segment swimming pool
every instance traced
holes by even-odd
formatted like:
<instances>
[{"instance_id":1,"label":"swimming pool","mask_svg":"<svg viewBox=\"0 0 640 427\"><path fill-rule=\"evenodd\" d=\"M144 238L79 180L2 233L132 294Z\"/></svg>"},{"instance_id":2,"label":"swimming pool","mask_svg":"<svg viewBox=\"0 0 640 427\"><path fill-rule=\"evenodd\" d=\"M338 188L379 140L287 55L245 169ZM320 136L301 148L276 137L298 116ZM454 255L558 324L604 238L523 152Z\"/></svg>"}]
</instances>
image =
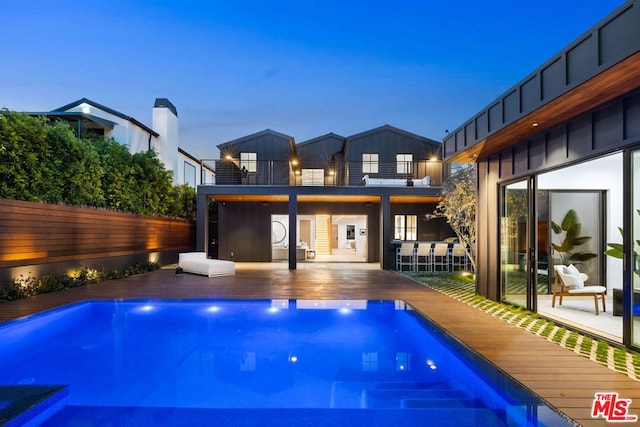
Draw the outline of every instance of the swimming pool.
<instances>
[{"instance_id":1,"label":"swimming pool","mask_svg":"<svg viewBox=\"0 0 640 427\"><path fill-rule=\"evenodd\" d=\"M0 386L27 389L45 386L66 386L53 395L53 404L21 415L20 424L31 417L39 425L137 425L309 425L483 425L575 425L525 389L441 331L401 301L334 301L284 300L230 301L208 300L182 301L96 301L79 303L0 325ZM13 402L4 401L5 411ZM4 408L0 397L0 415Z\"/></svg>"}]
</instances>

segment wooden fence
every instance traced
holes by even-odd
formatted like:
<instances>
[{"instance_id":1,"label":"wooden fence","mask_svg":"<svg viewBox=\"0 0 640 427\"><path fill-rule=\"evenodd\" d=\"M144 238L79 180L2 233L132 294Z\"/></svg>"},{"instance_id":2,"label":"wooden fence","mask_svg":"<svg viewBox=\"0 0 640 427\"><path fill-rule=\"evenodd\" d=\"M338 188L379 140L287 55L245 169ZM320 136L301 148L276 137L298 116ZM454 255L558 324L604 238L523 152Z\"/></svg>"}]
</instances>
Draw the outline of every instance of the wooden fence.
<instances>
[{"instance_id":1,"label":"wooden fence","mask_svg":"<svg viewBox=\"0 0 640 427\"><path fill-rule=\"evenodd\" d=\"M94 208L68 206L0 199L0 268L57 263L77 262L86 260L137 256L152 253L167 253L193 250L195 243L195 225L191 220L151 217Z\"/></svg>"}]
</instances>

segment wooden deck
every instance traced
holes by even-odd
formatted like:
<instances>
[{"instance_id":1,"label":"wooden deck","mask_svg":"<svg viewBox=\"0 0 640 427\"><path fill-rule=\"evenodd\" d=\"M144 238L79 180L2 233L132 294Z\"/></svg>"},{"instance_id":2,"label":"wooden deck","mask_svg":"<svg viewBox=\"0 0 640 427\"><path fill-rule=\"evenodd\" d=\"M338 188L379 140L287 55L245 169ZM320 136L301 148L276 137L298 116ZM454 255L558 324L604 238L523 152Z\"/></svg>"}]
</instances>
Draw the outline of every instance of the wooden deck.
<instances>
[{"instance_id":1,"label":"wooden deck","mask_svg":"<svg viewBox=\"0 0 640 427\"><path fill-rule=\"evenodd\" d=\"M105 282L17 301L0 304L0 321L16 318L81 300L96 299L152 298L177 299L217 298L222 299L371 299L403 300L446 329L454 336L481 354L580 424L586 426L600 426L608 423L603 419L595 420L590 417L595 392L618 392L620 398L632 399L629 415L640 415L640 383L504 321L428 288L392 271L386 271L364 264L299 264L298 270L289 271L284 264L237 263L236 276L212 278L187 274L176 275L174 269L167 269L115 281Z\"/></svg>"}]
</instances>

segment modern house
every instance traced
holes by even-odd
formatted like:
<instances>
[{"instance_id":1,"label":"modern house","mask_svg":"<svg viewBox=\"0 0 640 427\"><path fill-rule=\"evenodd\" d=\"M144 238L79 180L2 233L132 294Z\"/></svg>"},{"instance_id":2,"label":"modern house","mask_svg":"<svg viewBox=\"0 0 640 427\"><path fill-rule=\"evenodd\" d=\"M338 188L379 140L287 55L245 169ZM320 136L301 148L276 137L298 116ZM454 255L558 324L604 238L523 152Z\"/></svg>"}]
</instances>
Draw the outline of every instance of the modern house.
<instances>
[{"instance_id":1,"label":"modern house","mask_svg":"<svg viewBox=\"0 0 640 427\"><path fill-rule=\"evenodd\" d=\"M573 315L561 316L562 311L585 314L577 324L595 334L636 348L640 348L640 266L638 259L640 230L640 2L633 0L625 3L447 136L443 143L444 160L452 162L476 161L478 174L477 292L487 297L516 304L557 318L566 323L571 322ZM548 304L554 281L554 266L572 264L589 277L586 283L606 286L609 305L606 312L595 316L593 298L566 297L561 306ZM620 259L604 253L610 243L622 244L624 256ZM588 305L580 309L580 301Z\"/></svg>"},{"instance_id":2,"label":"modern house","mask_svg":"<svg viewBox=\"0 0 640 427\"><path fill-rule=\"evenodd\" d=\"M263 262L288 261L289 269L296 269L297 263L309 260L338 261L355 261L378 263L385 269L394 269L398 241L439 241L454 234L443 219L426 220L426 214L433 212L439 200L443 173L441 157L441 143L385 124L381 127L347 137L331 133L297 144L291 136L269 129L218 145L221 159L202 162L214 165L216 184L198 186L197 250L207 250L209 255L222 259ZM209 200L217 201L217 224L209 221Z\"/></svg>"},{"instance_id":3,"label":"modern house","mask_svg":"<svg viewBox=\"0 0 640 427\"><path fill-rule=\"evenodd\" d=\"M51 120L63 120L68 122L77 135L92 134L112 138L119 143L128 146L131 153L143 152L149 150L154 150L164 165L166 169L174 171L174 183L178 185L187 184L194 188L200 183L211 181L213 172L193 156L178 147L178 115L176 107L166 98L156 98L152 112L152 126L149 127L132 117L83 97L81 99L48 112L29 112L30 115L47 117Z\"/></svg>"}]
</instances>

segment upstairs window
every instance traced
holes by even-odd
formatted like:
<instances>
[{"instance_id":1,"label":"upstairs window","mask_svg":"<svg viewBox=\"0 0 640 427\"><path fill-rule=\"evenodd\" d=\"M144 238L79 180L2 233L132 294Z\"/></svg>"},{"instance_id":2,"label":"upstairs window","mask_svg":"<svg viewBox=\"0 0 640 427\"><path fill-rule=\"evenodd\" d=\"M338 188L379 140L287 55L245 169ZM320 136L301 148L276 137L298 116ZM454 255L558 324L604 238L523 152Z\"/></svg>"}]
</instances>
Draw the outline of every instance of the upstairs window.
<instances>
[{"instance_id":1,"label":"upstairs window","mask_svg":"<svg viewBox=\"0 0 640 427\"><path fill-rule=\"evenodd\" d=\"M301 184L304 186L324 186L324 169L302 169L301 178Z\"/></svg>"},{"instance_id":2,"label":"upstairs window","mask_svg":"<svg viewBox=\"0 0 640 427\"><path fill-rule=\"evenodd\" d=\"M367 173L378 173L378 168L379 154L375 153L362 153L362 172L366 174Z\"/></svg>"},{"instance_id":3,"label":"upstairs window","mask_svg":"<svg viewBox=\"0 0 640 427\"><path fill-rule=\"evenodd\" d=\"M240 169L246 169L247 172L257 172L257 153L243 152L240 155Z\"/></svg>"},{"instance_id":4,"label":"upstairs window","mask_svg":"<svg viewBox=\"0 0 640 427\"><path fill-rule=\"evenodd\" d=\"M408 174L412 173L413 154L397 154L396 157L397 170L397 174Z\"/></svg>"}]
</instances>

